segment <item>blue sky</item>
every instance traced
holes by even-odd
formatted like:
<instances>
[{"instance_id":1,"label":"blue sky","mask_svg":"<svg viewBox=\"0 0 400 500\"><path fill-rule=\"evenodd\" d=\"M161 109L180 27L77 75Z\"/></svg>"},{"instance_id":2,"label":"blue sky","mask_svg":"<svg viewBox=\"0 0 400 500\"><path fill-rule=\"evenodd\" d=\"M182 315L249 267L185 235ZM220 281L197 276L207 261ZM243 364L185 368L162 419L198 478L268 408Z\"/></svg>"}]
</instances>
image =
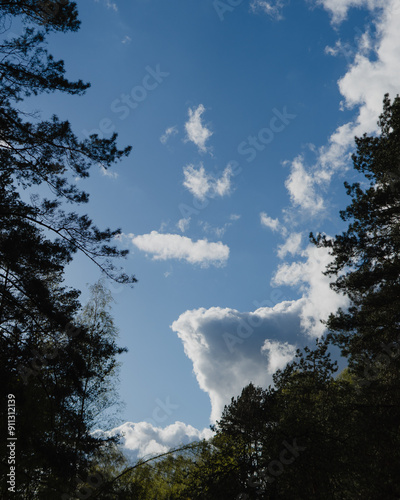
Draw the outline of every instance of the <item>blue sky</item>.
<instances>
[{"instance_id":1,"label":"blue sky","mask_svg":"<svg viewBox=\"0 0 400 500\"><path fill-rule=\"evenodd\" d=\"M309 231L335 235L343 229L338 213L347 203L343 181L354 179L350 158L354 136L374 132L385 91L393 96L399 92L400 2L393 0L200 1L196 0L77 0L83 27L75 34L50 36L53 55L65 60L69 77L91 81L92 87L84 97L47 96L34 99L43 116L55 113L70 120L77 135L118 132L120 146L133 145L132 155L106 173L100 166L87 181L78 181L92 194L87 210L99 226L122 227L122 243L132 251L122 266L140 280L134 289L110 284L116 302L112 310L120 331L120 343L130 350L122 359L120 391L126 406L116 432L125 431L125 444L134 456L157 452L193 438L206 436L208 424L218 418L223 407L251 381L267 387L274 371L292 358L295 348L309 343L324 332L319 320L347 302L334 294L322 272L330 257L309 245ZM99 278L97 269L79 256L68 268L67 279L69 284L82 289Z\"/></svg>"}]
</instances>

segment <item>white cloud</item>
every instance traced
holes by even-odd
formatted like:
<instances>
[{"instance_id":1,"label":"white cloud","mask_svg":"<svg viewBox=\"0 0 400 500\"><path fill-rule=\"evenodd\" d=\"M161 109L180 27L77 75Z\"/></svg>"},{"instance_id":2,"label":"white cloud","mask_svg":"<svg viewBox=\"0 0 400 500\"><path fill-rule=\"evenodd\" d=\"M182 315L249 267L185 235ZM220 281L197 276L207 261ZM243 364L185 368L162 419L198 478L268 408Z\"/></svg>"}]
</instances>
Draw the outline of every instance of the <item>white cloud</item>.
<instances>
[{"instance_id":1,"label":"white cloud","mask_svg":"<svg viewBox=\"0 0 400 500\"><path fill-rule=\"evenodd\" d=\"M202 308L184 312L171 326L183 343L185 352L193 364L193 370L201 389L209 394L212 409L210 420L214 421L219 419L225 404L229 404L231 397L237 397L241 392L242 388L251 382L266 388L272 381L271 373L267 372L269 367L282 366L284 356L289 360L290 344L296 343L301 330L300 316L303 300L294 301L284 301L272 307L261 307L253 312L242 313L234 309L215 307L208 309ZM271 345L265 342L272 341Z\"/></svg>"},{"instance_id":2,"label":"white cloud","mask_svg":"<svg viewBox=\"0 0 400 500\"><path fill-rule=\"evenodd\" d=\"M332 20L335 24L341 22L346 19L348 11L351 8L357 7L358 8L364 7L370 10L374 10L380 8L385 4L387 0L316 0L316 3L323 6L327 10L329 11L332 16Z\"/></svg>"},{"instance_id":3,"label":"white cloud","mask_svg":"<svg viewBox=\"0 0 400 500\"><path fill-rule=\"evenodd\" d=\"M289 192L292 204L309 213L315 215L325 209L325 206L322 197L316 194L316 187L321 184L323 179L318 175L318 172L311 173L307 172L303 163L303 159L301 157L297 157L291 164L291 172L285 183L286 188Z\"/></svg>"},{"instance_id":4,"label":"white cloud","mask_svg":"<svg viewBox=\"0 0 400 500\"><path fill-rule=\"evenodd\" d=\"M241 312L228 308L213 307L208 309L202 308L184 312L171 326L183 343L185 353L193 363L193 370L201 389L209 394L211 405L211 421L218 420L225 404L229 404L230 399L240 394L242 388L250 382L265 387L272 383L272 374L292 359L299 343L306 343L308 338L321 336L326 331L320 320L325 319L340 307L345 308L348 304L347 299L335 293L330 287L330 280L322 274L331 259L328 250L310 245L304 250L300 251L301 233L293 233L283 246L282 256L289 252L300 255L303 260L291 264L285 263L279 266L273 280L273 285L297 287L302 293L302 298L294 301L283 300L274 306L269 300L261 304L256 303L258 308L253 312Z\"/></svg>"},{"instance_id":5,"label":"white cloud","mask_svg":"<svg viewBox=\"0 0 400 500\"><path fill-rule=\"evenodd\" d=\"M183 185L197 198L201 200L205 200L206 196L210 189L210 184L209 175L205 171L204 166L201 164L197 170L193 165L187 165L183 170L185 179Z\"/></svg>"},{"instance_id":6,"label":"white cloud","mask_svg":"<svg viewBox=\"0 0 400 500\"><path fill-rule=\"evenodd\" d=\"M119 174L117 172L113 172L107 169L102 165L100 165L100 171L102 175L107 177L115 179L118 178Z\"/></svg>"},{"instance_id":7,"label":"white cloud","mask_svg":"<svg viewBox=\"0 0 400 500\"><path fill-rule=\"evenodd\" d=\"M348 303L346 298L341 295L335 293L330 287L330 279L322 273L333 258L329 254L328 249L322 248L318 248L313 245L309 245L306 249L301 252L301 256L306 260L295 262L291 264L285 263L280 265L273 279L273 284L280 286L281 285L295 286L301 290L304 300L301 311L301 326L306 333L311 336L319 336L323 334L325 329L319 320L326 320L330 313L334 313L340 307L345 308Z\"/></svg>"},{"instance_id":8,"label":"white cloud","mask_svg":"<svg viewBox=\"0 0 400 500\"><path fill-rule=\"evenodd\" d=\"M261 212L260 215L260 221L262 225L270 229L275 232L280 231L283 235L286 234L286 228L282 226L278 219L274 219L268 216L265 212Z\"/></svg>"},{"instance_id":9,"label":"white cloud","mask_svg":"<svg viewBox=\"0 0 400 500\"><path fill-rule=\"evenodd\" d=\"M231 190L231 178L233 174L231 166L229 165L225 168L220 178L217 178L206 172L202 164L197 168L190 164L183 168L184 178L185 178L183 184L196 198L203 201L206 197L213 198L217 196L223 197L230 194Z\"/></svg>"},{"instance_id":10,"label":"white cloud","mask_svg":"<svg viewBox=\"0 0 400 500\"><path fill-rule=\"evenodd\" d=\"M301 233L291 233L284 244L280 245L278 248L278 257L282 259L289 253L292 255L299 253L301 247L302 235Z\"/></svg>"},{"instance_id":11,"label":"white cloud","mask_svg":"<svg viewBox=\"0 0 400 500\"><path fill-rule=\"evenodd\" d=\"M183 218L178 221L177 226L179 230L183 233L189 228L191 219L190 217L186 218Z\"/></svg>"},{"instance_id":12,"label":"white cloud","mask_svg":"<svg viewBox=\"0 0 400 500\"><path fill-rule=\"evenodd\" d=\"M107 8L116 11L114 12L118 12L118 8L116 4L110 0L104 0L104 3ZM96 2L99 0L95 0Z\"/></svg>"},{"instance_id":13,"label":"white cloud","mask_svg":"<svg viewBox=\"0 0 400 500\"><path fill-rule=\"evenodd\" d=\"M325 53L332 56L344 56L348 63L352 64L357 53L367 56L373 48L373 42L369 32L368 31L363 33L359 28L355 28L356 36L354 43L344 42L340 39L336 41L333 47L329 46L325 47Z\"/></svg>"},{"instance_id":14,"label":"white cloud","mask_svg":"<svg viewBox=\"0 0 400 500\"><path fill-rule=\"evenodd\" d=\"M160 142L165 145L170 137L175 135L178 134L178 130L176 126L171 126L165 130L164 134L162 134L160 138Z\"/></svg>"},{"instance_id":15,"label":"white cloud","mask_svg":"<svg viewBox=\"0 0 400 500\"><path fill-rule=\"evenodd\" d=\"M206 222L200 221L199 225L200 224L205 232L208 233L212 233L216 235L217 237L221 238L225 233L228 227L229 227L233 224L231 223L225 223L224 226L220 227L214 227L210 225L210 224Z\"/></svg>"},{"instance_id":16,"label":"white cloud","mask_svg":"<svg viewBox=\"0 0 400 500\"><path fill-rule=\"evenodd\" d=\"M399 90L400 68L399 64L400 34L398 27L400 22L400 3L396 0L387 0L382 14L377 20L377 38L371 60L363 54L361 49L354 59L354 63L344 77L339 80L339 89L345 100L345 106L349 108L360 106L357 122L354 127L356 135L361 135L365 132L371 133L377 129L377 117L381 113L383 94L388 92L394 97Z\"/></svg>"},{"instance_id":17,"label":"white cloud","mask_svg":"<svg viewBox=\"0 0 400 500\"><path fill-rule=\"evenodd\" d=\"M123 39L121 43L124 44L128 44L132 41L131 36L130 38L127 34Z\"/></svg>"},{"instance_id":18,"label":"white cloud","mask_svg":"<svg viewBox=\"0 0 400 500\"><path fill-rule=\"evenodd\" d=\"M189 108L188 112L189 116L189 120L185 124L185 128L187 135L186 140L193 142L198 148L202 153L207 151L206 143L210 136L211 138L212 132L205 126L203 126L202 122L201 117L205 110L205 107L201 104L196 108Z\"/></svg>"},{"instance_id":19,"label":"white cloud","mask_svg":"<svg viewBox=\"0 0 400 500\"><path fill-rule=\"evenodd\" d=\"M231 193L231 177L233 176L233 172L231 167L229 164L224 170L221 177L217 179L216 180L214 185L211 189L215 190L215 194L222 197Z\"/></svg>"},{"instance_id":20,"label":"white cloud","mask_svg":"<svg viewBox=\"0 0 400 500\"><path fill-rule=\"evenodd\" d=\"M283 369L294 357L296 353L296 346L292 345L287 342L282 343L282 342L276 341L266 340L261 348L261 352L266 354L268 358L268 365L267 369L268 373L273 374L279 369Z\"/></svg>"},{"instance_id":21,"label":"white cloud","mask_svg":"<svg viewBox=\"0 0 400 500\"><path fill-rule=\"evenodd\" d=\"M332 133L327 144L316 150L316 160L314 165L307 165L300 155L291 164L291 172L286 183L293 205L311 216L320 216L327 207L324 197L333 176L339 172L348 169L351 151L354 147L354 136L361 136L365 133L373 134L378 131L377 120L382 110L383 95L388 91L392 97L398 94L400 77L399 55L400 51L400 3L396 0L379 1L375 0L320 0L317 2L331 12L335 22L343 21L350 7L364 7L374 11L376 29L373 39L368 30L363 34L360 30L350 53L351 59L347 72L338 82L340 92L343 97L341 108L357 108L355 119L340 126ZM339 41L335 49L327 49L332 53L338 52L341 46Z\"/></svg>"},{"instance_id":22,"label":"white cloud","mask_svg":"<svg viewBox=\"0 0 400 500\"><path fill-rule=\"evenodd\" d=\"M200 221L199 220L199 224L203 229L206 233L210 233L214 234L218 237L220 238L224 235L228 228L230 228L234 223L235 222L240 219L240 215L231 214L229 218L229 221L224 224L223 226L219 227L215 227L211 226L208 222Z\"/></svg>"},{"instance_id":23,"label":"white cloud","mask_svg":"<svg viewBox=\"0 0 400 500\"><path fill-rule=\"evenodd\" d=\"M195 242L187 237L176 234L164 234L153 231L149 234L132 236L131 240L134 245L141 250L153 255L153 260L164 260L173 259L184 260L193 264L200 264L202 268L211 265L218 267L225 265L229 256L229 247L221 242L210 242L206 239L199 240Z\"/></svg>"},{"instance_id":24,"label":"white cloud","mask_svg":"<svg viewBox=\"0 0 400 500\"><path fill-rule=\"evenodd\" d=\"M272 18L276 20L283 20L282 10L285 4L285 0L253 0L250 5L252 11L261 10Z\"/></svg>"},{"instance_id":25,"label":"white cloud","mask_svg":"<svg viewBox=\"0 0 400 500\"><path fill-rule=\"evenodd\" d=\"M114 436L120 437L122 450L129 460L134 463L140 458L144 457L148 458L164 453L173 448L188 444L192 442L210 438L213 434L211 430L207 428L200 430L176 420L176 422L163 428L154 425L148 422L141 422L137 423L127 422L120 426L115 428L110 431L96 431L95 435L98 434L109 437Z\"/></svg>"}]
</instances>

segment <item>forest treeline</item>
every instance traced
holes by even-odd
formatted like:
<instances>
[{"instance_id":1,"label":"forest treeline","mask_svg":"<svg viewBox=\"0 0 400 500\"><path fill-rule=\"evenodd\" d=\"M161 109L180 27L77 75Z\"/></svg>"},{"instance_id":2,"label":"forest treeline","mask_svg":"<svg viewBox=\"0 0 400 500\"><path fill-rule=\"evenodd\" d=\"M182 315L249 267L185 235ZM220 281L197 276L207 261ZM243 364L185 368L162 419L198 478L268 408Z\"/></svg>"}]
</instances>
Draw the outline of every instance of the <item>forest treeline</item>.
<instances>
[{"instance_id":1,"label":"forest treeline","mask_svg":"<svg viewBox=\"0 0 400 500\"><path fill-rule=\"evenodd\" d=\"M265 389L249 384L223 411L211 440L191 444L149 461L127 464L114 440L91 432L111 421L119 400L115 387L119 356L125 349L117 344L117 332L109 308L112 298L102 280L91 287L91 298L85 306L80 303L79 291L64 286L64 268L79 251L111 279L128 284L137 280L121 272L115 264L128 253L112 244L120 229L98 229L87 215L80 215L77 208L88 202L90 195L79 189L74 177L88 177L90 169L100 163L105 169L129 154L130 146L119 150L115 133L108 140L94 135L80 141L69 123L54 116L45 121L26 113L23 103L26 98L55 91L80 96L90 87L86 82L67 80L63 62L55 60L46 47L49 33L75 31L80 27L76 4L70 1L0 0L2 40L0 46L0 324L1 422L4 430L0 498L47 499L93 498L154 500L310 499L400 499L400 98L384 96L379 135L357 137L353 163L361 181L345 185L350 203L340 214L348 229L334 237L309 234L314 245L330 250L332 261L325 272L332 280L332 288L349 299L349 309L333 311L326 324L327 334L311 346L298 351L294 360L273 376L274 385ZM331 355L331 347L339 348L348 365L341 373ZM7 33L15 20L22 21L22 35L7 37ZM48 197L24 195L46 185Z\"/></svg>"}]
</instances>

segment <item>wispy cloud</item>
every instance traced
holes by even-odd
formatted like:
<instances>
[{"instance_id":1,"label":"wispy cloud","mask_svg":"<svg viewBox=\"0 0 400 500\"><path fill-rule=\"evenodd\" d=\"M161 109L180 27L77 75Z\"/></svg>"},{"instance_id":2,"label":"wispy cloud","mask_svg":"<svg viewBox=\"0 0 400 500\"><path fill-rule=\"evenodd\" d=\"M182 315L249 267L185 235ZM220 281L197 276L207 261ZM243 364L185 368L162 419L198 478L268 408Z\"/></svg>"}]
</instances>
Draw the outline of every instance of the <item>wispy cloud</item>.
<instances>
[{"instance_id":1,"label":"wispy cloud","mask_svg":"<svg viewBox=\"0 0 400 500\"><path fill-rule=\"evenodd\" d=\"M219 238L221 238L225 233L228 229L230 227L238 220L240 219L240 216L235 214L231 214L229 218L229 221L219 227L215 227L208 223L209 222L199 221L199 224L203 229L206 233L210 233L213 234Z\"/></svg>"},{"instance_id":2,"label":"wispy cloud","mask_svg":"<svg viewBox=\"0 0 400 500\"><path fill-rule=\"evenodd\" d=\"M282 10L285 4L285 0L253 0L250 5L251 9L254 11L260 10L262 11L272 18L276 20L283 20Z\"/></svg>"},{"instance_id":3,"label":"wispy cloud","mask_svg":"<svg viewBox=\"0 0 400 500\"><path fill-rule=\"evenodd\" d=\"M208 267L211 265L218 267L225 265L229 257L229 247L221 242L210 242L206 239L194 241L187 237L176 234L163 234L153 230L151 233L137 236L133 235L131 238L132 243L139 249L152 255L154 260L165 260L174 259L183 260L193 264L198 264L202 267Z\"/></svg>"},{"instance_id":4,"label":"wispy cloud","mask_svg":"<svg viewBox=\"0 0 400 500\"><path fill-rule=\"evenodd\" d=\"M233 174L232 168L228 165L224 170L221 176L218 178L211 174L206 172L202 163L197 169L191 164L183 168L184 178L183 184L198 200L204 200L206 197L213 198L217 196L222 197L231 194L231 178Z\"/></svg>"},{"instance_id":5,"label":"wispy cloud","mask_svg":"<svg viewBox=\"0 0 400 500\"><path fill-rule=\"evenodd\" d=\"M274 232L279 232L284 235L285 235L287 231L285 227L280 223L279 219L274 219L268 216L265 212L261 212L260 215L260 219L261 225L270 229Z\"/></svg>"},{"instance_id":6,"label":"wispy cloud","mask_svg":"<svg viewBox=\"0 0 400 500\"><path fill-rule=\"evenodd\" d=\"M103 2L106 8L109 9L114 10L112 11L118 12L118 8L116 3L111 0L103 0ZM93 0L96 2L94 3L99 3L99 0Z\"/></svg>"},{"instance_id":7,"label":"wispy cloud","mask_svg":"<svg viewBox=\"0 0 400 500\"><path fill-rule=\"evenodd\" d=\"M116 4L116 3L111 0L103 0L104 5L109 9L114 10L116 12L118 12L118 8ZM95 0L95 2L98 2L100 0Z\"/></svg>"},{"instance_id":8,"label":"wispy cloud","mask_svg":"<svg viewBox=\"0 0 400 500\"><path fill-rule=\"evenodd\" d=\"M178 134L178 130L176 126L172 126L167 128L160 138L160 142L165 145L168 141L170 137L175 135Z\"/></svg>"},{"instance_id":9,"label":"wispy cloud","mask_svg":"<svg viewBox=\"0 0 400 500\"><path fill-rule=\"evenodd\" d=\"M315 0L318 5L322 5L325 9L329 11L332 16L332 22L336 24L341 22L345 20L349 9L355 7L365 7L371 10L374 10L383 7L388 0Z\"/></svg>"},{"instance_id":10,"label":"wispy cloud","mask_svg":"<svg viewBox=\"0 0 400 500\"><path fill-rule=\"evenodd\" d=\"M190 217L186 218L183 218L178 221L177 226L179 230L183 233L188 229L190 225L191 219Z\"/></svg>"},{"instance_id":11,"label":"wispy cloud","mask_svg":"<svg viewBox=\"0 0 400 500\"><path fill-rule=\"evenodd\" d=\"M119 174L116 172L111 171L107 169L102 165L100 165L100 171L102 175L107 177L115 179L118 178Z\"/></svg>"},{"instance_id":12,"label":"wispy cloud","mask_svg":"<svg viewBox=\"0 0 400 500\"><path fill-rule=\"evenodd\" d=\"M203 152L207 152L208 148L206 147L206 143L213 133L204 125L203 126L201 117L205 110L204 104L200 104L197 108L188 109L189 120L185 124L185 128L187 136L186 140L194 143L198 147L199 151Z\"/></svg>"},{"instance_id":13,"label":"wispy cloud","mask_svg":"<svg viewBox=\"0 0 400 500\"><path fill-rule=\"evenodd\" d=\"M129 44L132 40L130 36L126 35L122 40L121 43L124 44Z\"/></svg>"}]
</instances>

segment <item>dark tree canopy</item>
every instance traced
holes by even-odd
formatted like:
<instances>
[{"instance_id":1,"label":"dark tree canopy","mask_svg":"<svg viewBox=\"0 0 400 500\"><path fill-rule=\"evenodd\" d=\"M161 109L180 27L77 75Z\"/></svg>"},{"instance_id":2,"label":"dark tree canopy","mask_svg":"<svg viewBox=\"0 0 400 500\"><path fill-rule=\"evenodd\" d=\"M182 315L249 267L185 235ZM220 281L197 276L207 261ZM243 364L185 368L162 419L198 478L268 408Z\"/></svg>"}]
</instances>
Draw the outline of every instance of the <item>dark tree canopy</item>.
<instances>
[{"instance_id":1,"label":"dark tree canopy","mask_svg":"<svg viewBox=\"0 0 400 500\"><path fill-rule=\"evenodd\" d=\"M52 28L63 32L78 29L75 3L64 1L59 3L61 9L42 26L35 25L44 5L36 2L17 2L0 2L0 15L20 15L27 25L22 35L3 42L0 46L1 59L0 64L0 179L3 192L13 196L16 203L3 203L3 217L15 216L15 222L24 218L37 227L51 231L58 238L70 257L76 251L81 251L101 266L106 273L121 282L134 282L135 278L122 274L116 274L112 265L103 260L109 257L123 256L127 253L110 244L119 230L98 230L88 216L79 216L75 213L62 210L61 206L70 203L79 204L88 202L88 194L80 190L73 179L77 177L88 177L90 168L99 164L106 168L129 154L131 148L117 149L115 133L110 139L100 139L95 135L82 141L73 133L70 123L54 116L49 120L41 121L35 116L30 116L18 109L18 103L27 96L58 91L71 94L83 94L89 86L81 81L71 82L66 78L63 61L56 61L46 48L46 32ZM46 185L52 195L51 199L36 200L34 204L23 204L18 195L17 189L27 189L40 185Z\"/></svg>"},{"instance_id":2,"label":"dark tree canopy","mask_svg":"<svg viewBox=\"0 0 400 500\"><path fill-rule=\"evenodd\" d=\"M1 0L0 4L1 10L3 16L9 15L22 17L25 22L44 27L46 31L75 31L79 29L80 21L79 22L76 3L68 0L45 0L41 1L29 0Z\"/></svg>"},{"instance_id":3,"label":"dark tree canopy","mask_svg":"<svg viewBox=\"0 0 400 500\"><path fill-rule=\"evenodd\" d=\"M352 199L351 204L341 212L342 219L349 222L348 230L332 239L320 236L316 240L317 244L329 248L334 258L326 273L337 278L332 288L350 297L351 305L348 311L340 311L329 318L328 327L331 331L331 337L342 349L344 354L360 354L376 355L383 351L380 343L391 344L400 342L400 98L396 97L392 103L386 94L384 101L384 109L379 121L381 132L379 136L364 136L356 139L356 152L353 156L354 168L367 179L364 183L345 184L348 194Z\"/></svg>"},{"instance_id":4,"label":"dark tree canopy","mask_svg":"<svg viewBox=\"0 0 400 500\"><path fill-rule=\"evenodd\" d=\"M74 177L87 178L90 170L99 164L106 168L130 154L130 147L118 149L115 136L103 140L94 135L84 141L77 138L69 122L54 116L47 120L26 112L25 99L52 92L60 92L80 96L90 87L86 82L68 80L63 62L54 58L47 48L48 32L76 31L79 26L76 4L67 0L51 1L12 0L0 2L0 25L3 33L0 45L0 366L2 385L2 402L10 393L15 396L17 407L18 437L18 477L16 494L21 498L54 498L74 492L78 483L85 480L92 459L104 444L104 439L91 435L93 423L99 419L102 411L112 404L112 378L117 367L116 357L124 350L117 346L111 319L105 311L106 303L98 298L104 307L98 307L101 329L93 327L88 308L80 315L79 291L65 286L64 269L78 251L82 253L108 277L122 283L134 283L137 279L120 271L112 262L128 253L115 245L115 236L121 233L119 229L99 229L87 215L78 214L76 209L89 201L89 195L77 187ZM21 21L23 29L20 36L6 37L13 20ZM2 462L1 498L7 497L7 483L3 480L8 470L7 464ZM1 408L2 425L6 423L5 404Z\"/></svg>"}]
</instances>

